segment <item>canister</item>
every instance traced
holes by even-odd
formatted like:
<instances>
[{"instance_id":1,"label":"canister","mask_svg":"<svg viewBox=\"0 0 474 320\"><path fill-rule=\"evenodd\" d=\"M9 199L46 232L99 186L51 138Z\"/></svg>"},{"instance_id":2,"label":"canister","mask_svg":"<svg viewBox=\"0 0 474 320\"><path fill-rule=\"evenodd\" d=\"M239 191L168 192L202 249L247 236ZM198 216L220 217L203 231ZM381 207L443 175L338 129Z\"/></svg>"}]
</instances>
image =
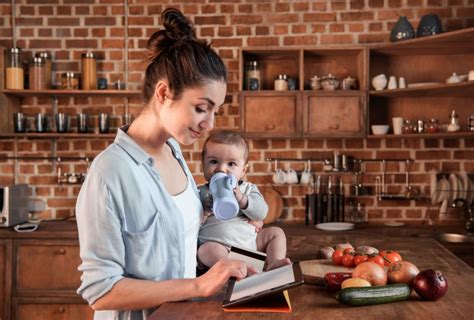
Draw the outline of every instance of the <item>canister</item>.
<instances>
[{"instance_id":1,"label":"canister","mask_svg":"<svg viewBox=\"0 0 474 320\"><path fill-rule=\"evenodd\" d=\"M39 57L34 57L30 65L29 70L29 88L32 90L42 90L46 89L45 83L46 83L45 79L46 73L45 75L44 63L43 59Z\"/></svg>"},{"instance_id":2,"label":"canister","mask_svg":"<svg viewBox=\"0 0 474 320\"><path fill-rule=\"evenodd\" d=\"M51 54L48 52L38 52L40 53L36 53L35 57L39 57L43 60L45 77L44 75L45 81L45 89L51 89L52 87L52 63Z\"/></svg>"},{"instance_id":3,"label":"canister","mask_svg":"<svg viewBox=\"0 0 474 320\"><path fill-rule=\"evenodd\" d=\"M17 48L12 48L8 49L6 56L6 71L5 69L6 78L5 89L24 89L24 71L20 64L20 57L21 49L16 47Z\"/></svg>"},{"instance_id":4,"label":"canister","mask_svg":"<svg viewBox=\"0 0 474 320\"><path fill-rule=\"evenodd\" d=\"M97 90L97 72L96 57L93 52L89 52L82 54L82 90Z\"/></svg>"}]
</instances>

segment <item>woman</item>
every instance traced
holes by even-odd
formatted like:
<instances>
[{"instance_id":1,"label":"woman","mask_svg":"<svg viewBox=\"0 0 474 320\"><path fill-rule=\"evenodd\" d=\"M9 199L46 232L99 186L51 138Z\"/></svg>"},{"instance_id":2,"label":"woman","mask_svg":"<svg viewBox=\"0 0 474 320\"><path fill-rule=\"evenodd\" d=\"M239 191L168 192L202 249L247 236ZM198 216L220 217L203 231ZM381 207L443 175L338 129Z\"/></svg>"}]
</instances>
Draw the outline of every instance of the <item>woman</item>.
<instances>
[{"instance_id":1,"label":"woman","mask_svg":"<svg viewBox=\"0 0 474 320\"><path fill-rule=\"evenodd\" d=\"M154 33L147 43L151 54L143 85L143 93L147 106L130 126L119 129L114 143L96 157L78 197L76 209L82 262L80 266L82 284L78 291L96 311L95 319L144 319L155 307L167 302L210 296L220 289L232 275L241 279L247 275L247 266L242 262L230 260L221 260L206 273L196 279L196 242L202 214L202 208L195 183L182 155L178 144L190 145L212 128L216 111L224 102L226 90L226 70L222 60L206 42L196 39L192 25L177 9L167 9L161 16L165 29Z\"/></svg>"}]
</instances>

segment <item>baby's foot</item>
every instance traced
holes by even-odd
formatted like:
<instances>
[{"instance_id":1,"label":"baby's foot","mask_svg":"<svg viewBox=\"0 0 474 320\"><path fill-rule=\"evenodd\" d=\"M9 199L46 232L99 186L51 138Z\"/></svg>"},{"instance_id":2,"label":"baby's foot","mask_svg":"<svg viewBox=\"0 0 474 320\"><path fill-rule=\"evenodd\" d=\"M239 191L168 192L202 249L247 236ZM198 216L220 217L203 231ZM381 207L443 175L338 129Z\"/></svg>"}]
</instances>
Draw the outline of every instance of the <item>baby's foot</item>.
<instances>
[{"instance_id":1,"label":"baby's foot","mask_svg":"<svg viewBox=\"0 0 474 320\"><path fill-rule=\"evenodd\" d=\"M288 258L283 258L285 259L281 259L272 261L267 261L267 263L264 269L266 271L274 269L287 265L291 264L291 260Z\"/></svg>"}]
</instances>

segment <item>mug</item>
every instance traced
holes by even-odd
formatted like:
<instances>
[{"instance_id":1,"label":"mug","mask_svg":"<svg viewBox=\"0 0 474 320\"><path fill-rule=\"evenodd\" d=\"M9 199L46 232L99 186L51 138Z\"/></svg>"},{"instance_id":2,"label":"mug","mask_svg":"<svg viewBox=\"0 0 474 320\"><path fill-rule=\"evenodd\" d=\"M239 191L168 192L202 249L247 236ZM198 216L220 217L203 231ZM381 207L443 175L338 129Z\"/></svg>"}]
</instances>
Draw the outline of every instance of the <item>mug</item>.
<instances>
[{"instance_id":1,"label":"mug","mask_svg":"<svg viewBox=\"0 0 474 320\"><path fill-rule=\"evenodd\" d=\"M105 113L99 113L99 132L102 133L108 133L109 131L110 126L109 119L109 115Z\"/></svg>"},{"instance_id":2,"label":"mug","mask_svg":"<svg viewBox=\"0 0 474 320\"><path fill-rule=\"evenodd\" d=\"M79 113L78 115L77 113L77 128L79 133L87 133L88 129L88 118L87 114L83 113Z\"/></svg>"},{"instance_id":3,"label":"mug","mask_svg":"<svg viewBox=\"0 0 474 320\"><path fill-rule=\"evenodd\" d=\"M402 117L393 117L392 120L394 134L397 135L402 134L403 121L404 121Z\"/></svg>"},{"instance_id":4,"label":"mug","mask_svg":"<svg viewBox=\"0 0 474 320\"><path fill-rule=\"evenodd\" d=\"M44 114L40 113L37 113L35 116L35 126L37 133L46 132L47 128L47 118Z\"/></svg>"},{"instance_id":5,"label":"mug","mask_svg":"<svg viewBox=\"0 0 474 320\"><path fill-rule=\"evenodd\" d=\"M27 119L24 113L15 113L13 114L14 126L14 132L26 132L27 120Z\"/></svg>"},{"instance_id":6,"label":"mug","mask_svg":"<svg viewBox=\"0 0 474 320\"><path fill-rule=\"evenodd\" d=\"M297 184L298 182L298 177L296 171L291 168L290 167L286 173L286 182L289 184Z\"/></svg>"},{"instance_id":7,"label":"mug","mask_svg":"<svg viewBox=\"0 0 474 320\"><path fill-rule=\"evenodd\" d=\"M306 167L305 165L305 169L302 173L300 179L300 184L302 184L306 185L310 184L312 176L311 169L311 164L309 160Z\"/></svg>"},{"instance_id":8,"label":"mug","mask_svg":"<svg viewBox=\"0 0 474 320\"><path fill-rule=\"evenodd\" d=\"M286 174L283 170L279 169L276 169L275 173L273 174L273 178L272 178L274 183L277 184L285 184L286 182Z\"/></svg>"},{"instance_id":9,"label":"mug","mask_svg":"<svg viewBox=\"0 0 474 320\"><path fill-rule=\"evenodd\" d=\"M222 172L218 172L212 176L209 186L209 191L211 192L213 199L213 212L216 218L220 220L228 220L234 218L238 214L239 210L239 206L236 199L233 191L237 184L237 178L230 174L226 174Z\"/></svg>"},{"instance_id":10,"label":"mug","mask_svg":"<svg viewBox=\"0 0 474 320\"><path fill-rule=\"evenodd\" d=\"M56 129L58 133L63 133L68 131L68 121L69 121L68 117L69 116L64 113L56 113L55 115L55 119Z\"/></svg>"},{"instance_id":11,"label":"mug","mask_svg":"<svg viewBox=\"0 0 474 320\"><path fill-rule=\"evenodd\" d=\"M395 76L390 76L388 83L388 89L390 90L397 89L397 81Z\"/></svg>"}]
</instances>

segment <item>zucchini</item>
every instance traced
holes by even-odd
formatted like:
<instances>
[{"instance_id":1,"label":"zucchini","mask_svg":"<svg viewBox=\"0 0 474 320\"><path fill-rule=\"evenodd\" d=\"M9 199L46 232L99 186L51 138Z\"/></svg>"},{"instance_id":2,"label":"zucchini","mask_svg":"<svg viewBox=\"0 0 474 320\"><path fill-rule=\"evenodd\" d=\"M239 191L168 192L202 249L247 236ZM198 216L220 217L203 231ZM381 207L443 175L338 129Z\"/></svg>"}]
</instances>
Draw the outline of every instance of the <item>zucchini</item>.
<instances>
[{"instance_id":1,"label":"zucchini","mask_svg":"<svg viewBox=\"0 0 474 320\"><path fill-rule=\"evenodd\" d=\"M410 297L411 291L410 287L406 284L392 284L392 285L368 287L353 287L340 290L336 295L336 300L343 304L353 306L359 306L379 304L387 303L406 300Z\"/></svg>"}]
</instances>

